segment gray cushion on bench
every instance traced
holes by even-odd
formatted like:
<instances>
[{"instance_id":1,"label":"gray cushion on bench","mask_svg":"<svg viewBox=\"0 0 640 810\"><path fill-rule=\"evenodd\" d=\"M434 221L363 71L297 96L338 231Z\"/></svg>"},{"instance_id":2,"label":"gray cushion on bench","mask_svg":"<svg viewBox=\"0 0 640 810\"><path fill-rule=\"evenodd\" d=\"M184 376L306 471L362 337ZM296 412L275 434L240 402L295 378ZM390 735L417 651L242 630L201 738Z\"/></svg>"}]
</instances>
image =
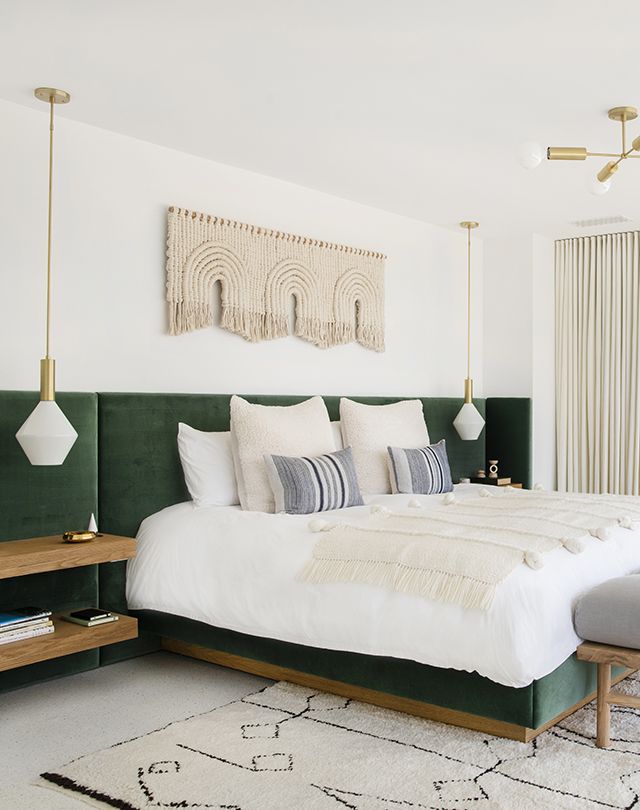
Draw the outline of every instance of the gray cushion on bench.
<instances>
[{"instance_id":1,"label":"gray cushion on bench","mask_svg":"<svg viewBox=\"0 0 640 810\"><path fill-rule=\"evenodd\" d=\"M581 597L576 606L574 614L574 624L576 632L583 639L617 646L640 649L640 575L630 575L609 580L597 586Z\"/></svg>"}]
</instances>

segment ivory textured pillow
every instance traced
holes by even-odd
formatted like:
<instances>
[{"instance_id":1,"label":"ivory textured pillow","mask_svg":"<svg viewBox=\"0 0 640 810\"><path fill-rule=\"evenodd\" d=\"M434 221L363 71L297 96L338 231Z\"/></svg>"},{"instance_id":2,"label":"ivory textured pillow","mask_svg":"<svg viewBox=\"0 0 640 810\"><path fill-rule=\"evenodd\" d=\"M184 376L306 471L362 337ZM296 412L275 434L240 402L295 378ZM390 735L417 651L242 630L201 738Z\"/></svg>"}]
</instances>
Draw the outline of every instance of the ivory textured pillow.
<instances>
[{"instance_id":1,"label":"ivory textured pillow","mask_svg":"<svg viewBox=\"0 0 640 810\"><path fill-rule=\"evenodd\" d=\"M407 400L385 405L369 405L342 398L340 402L340 414L344 445L352 447L357 476L363 494L385 494L391 492L391 487L387 459L387 446L417 448L430 444L429 437L420 400Z\"/></svg>"},{"instance_id":2,"label":"ivory textured pillow","mask_svg":"<svg viewBox=\"0 0 640 810\"><path fill-rule=\"evenodd\" d=\"M316 456L335 451L335 442L327 410L322 397L315 397L293 406L267 406L252 404L237 396L233 396L230 403L232 448L240 501L244 510L274 512L274 498L267 474L264 459L264 454L272 454L292 456Z\"/></svg>"}]
</instances>

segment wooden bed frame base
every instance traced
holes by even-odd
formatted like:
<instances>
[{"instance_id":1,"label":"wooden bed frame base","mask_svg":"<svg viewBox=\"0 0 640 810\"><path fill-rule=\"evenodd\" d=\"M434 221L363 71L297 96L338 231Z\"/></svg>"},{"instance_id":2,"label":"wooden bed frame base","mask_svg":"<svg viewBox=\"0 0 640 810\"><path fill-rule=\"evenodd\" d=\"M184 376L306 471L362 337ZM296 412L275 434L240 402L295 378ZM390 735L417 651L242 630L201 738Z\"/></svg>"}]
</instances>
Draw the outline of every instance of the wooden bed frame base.
<instances>
[{"instance_id":1,"label":"wooden bed frame base","mask_svg":"<svg viewBox=\"0 0 640 810\"><path fill-rule=\"evenodd\" d=\"M164 650L278 681L285 681L428 719L526 743L593 700L597 696L595 691L536 729L431 704L334 680L256 660L168 638L161 638L161 646ZM623 673L611 683L617 683L631 673L631 669Z\"/></svg>"}]
</instances>

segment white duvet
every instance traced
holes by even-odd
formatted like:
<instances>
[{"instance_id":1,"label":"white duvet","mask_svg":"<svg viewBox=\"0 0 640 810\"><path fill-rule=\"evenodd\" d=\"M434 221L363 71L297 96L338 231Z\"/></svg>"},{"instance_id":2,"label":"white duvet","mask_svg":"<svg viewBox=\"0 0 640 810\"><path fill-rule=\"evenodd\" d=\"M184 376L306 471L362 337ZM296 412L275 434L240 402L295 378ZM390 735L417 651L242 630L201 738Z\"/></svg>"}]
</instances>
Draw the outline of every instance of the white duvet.
<instances>
[{"instance_id":1,"label":"white duvet","mask_svg":"<svg viewBox=\"0 0 640 810\"><path fill-rule=\"evenodd\" d=\"M296 576L308 561L318 536L308 529L311 516L277 515L243 511L238 507L196 507L190 502L171 506L145 519L138 534L137 556L128 562L127 593L129 608L168 612L231 630L316 647L409 659L438 667L474 671L501 684L520 688L556 669L575 649L580 641L573 630L572 609L578 596L601 581L640 570L640 534L623 528L614 528L607 542L585 535L585 551L577 556L561 548L546 554L544 567L538 571L521 564L499 587L490 611L475 610L361 584L314 584L299 582ZM394 509L407 507L410 497L405 495L386 495L368 499ZM341 510L342 517L351 521L368 520L369 506ZM456 486L457 497L477 497L477 488L472 485ZM418 496L425 510L444 496Z\"/></svg>"}]
</instances>

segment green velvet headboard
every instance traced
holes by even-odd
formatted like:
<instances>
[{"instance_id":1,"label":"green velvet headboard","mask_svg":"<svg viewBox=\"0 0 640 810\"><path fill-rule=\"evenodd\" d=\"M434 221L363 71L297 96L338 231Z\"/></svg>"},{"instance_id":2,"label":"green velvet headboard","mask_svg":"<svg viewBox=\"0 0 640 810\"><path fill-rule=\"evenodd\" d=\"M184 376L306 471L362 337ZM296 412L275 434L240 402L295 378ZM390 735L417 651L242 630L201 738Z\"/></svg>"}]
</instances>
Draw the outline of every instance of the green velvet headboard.
<instances>
[{"instance_id":1,"label":"green velvet headboard","mask_svg":"<svg viewBox=\"0 0 640 810\"><path fill-rule=\"evenodd\" d=\"M181 421L201 430L229 430L229 395L101 393L99 397L98 422L99 426L99 497L102 530L132 536L143 518L169 505L188 499L178 455L176 442L177 424ZM503 470L508 471L505 461L512 465L513 476L528 486L530 482L530 399L487 400L487 411L494 410L502 422L492 433L486 430L476 442L462 442L451 425L462 402L457 398L423 398L422 402L431 440L446 439L453 477L470 476L480 467L485 467L487 456L485 434L500 439L510 430L521 438L508 454L506 444L502 442L504 453L499 453ZM262 404L286 405L302 401L305 396L246 396L250 401ZM339 418L339 396L326 396L325 401L332 421ZM352 397L358 401L373 404L383 404L399 401L398 397ZM475 404L485 414L485 400L479 399ZM501 402L499 407L491 404Z\"/></svg>"},{"instance_id":2,"label":"green velvet headboard","mask_svg":"<svg viewBox=\"0 0 640 810\"><path fill-rule=\"evenodd\" d=\"M0 541L57 532L85 525L91 512L95 513L103 530L132 536L145 516L187 498L176 445L177 422L184 421L202 430L228 430L230 395L151 394L133 393L60 393L57 400L80 435L64 464L58 467L31 467L15 438L15 433L37 402L37 392L0 391ZM502 471L529 486L531 482L531 400L524 398L489 398L475 402L487 419L487 427L476 442L462 442L451 425L461 403L458 398L422 398L422 402L432 441L446 438L454 479L470 475L490 457L499 457ZM305 396L247 396L250 401L266 404L290 404L304 400ZM339 419L339 396L324 397L331 419ZM398 401L397 397L353 397L359 401L380 404Z\"/></svg>"},{"instance_id":3,"label":"green velvet headboard","mask_svg":"<svg viewBox=\"0 0 640 810\"><path fill-rule=\"evenodd\" d=\"M22 391L0 391L0 541L25 538L57 533L69 529L86 528L91 514L98 514L97 497L97 393L59 393L56 400L78 432L78 438L62 466L31 466L15 437L17 431L38 402L38 393Z\"/></svg>"}]
</instances>

